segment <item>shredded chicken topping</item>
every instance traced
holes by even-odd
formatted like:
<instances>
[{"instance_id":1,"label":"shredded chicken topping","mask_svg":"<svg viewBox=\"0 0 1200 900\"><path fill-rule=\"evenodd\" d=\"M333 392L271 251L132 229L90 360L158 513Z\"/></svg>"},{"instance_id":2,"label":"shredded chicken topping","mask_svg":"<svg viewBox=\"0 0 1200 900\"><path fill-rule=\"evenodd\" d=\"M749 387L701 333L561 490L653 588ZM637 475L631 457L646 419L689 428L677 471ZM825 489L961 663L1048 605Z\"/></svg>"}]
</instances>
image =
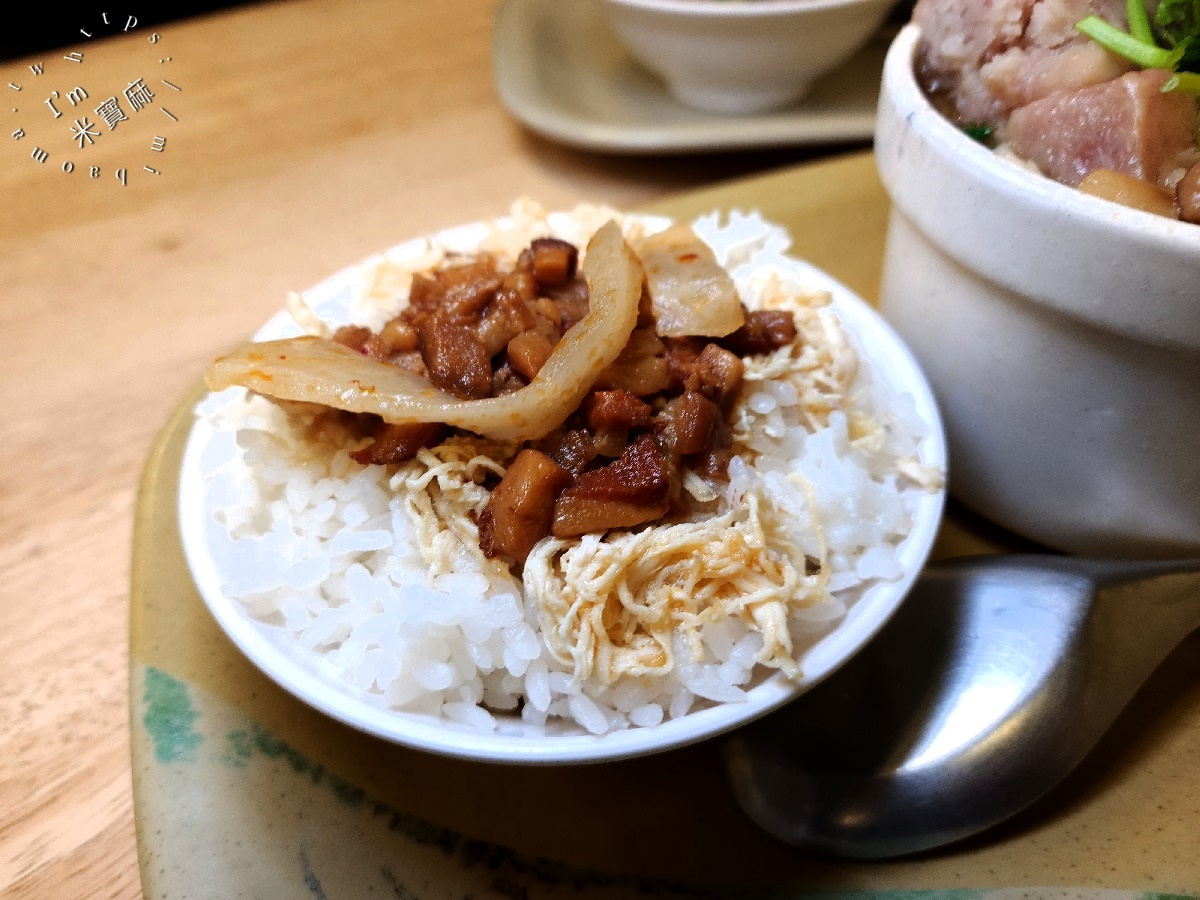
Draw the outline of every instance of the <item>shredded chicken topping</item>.
<instances>
[{"instance_id":1,"label":"shredded chicken topping","mask_svg":"<svg viewBox=\"0 0 1200 900\"><path fill-rule=\"evenodd\" d=\"M705 622L739 616L762 634L765 643L755 662L799 676L787 623L792 608L822 599L825 579L820 573L806 577L788 553L788 538L771 504L756 491L746 495L740 508L703 521L654 526L638 532L623 532L568 541L550 538L537 544L524 569L525 598L536 607L544 640L555 659L572 669L577 682L594 678L606 685L625 675L666 674L674 664L674 639L677 635L694 654L699 649L699 629Z\"/></svg>"},{"instance_id":2,"label":"shredded chicken topping","mask_svg":"<svg viewBox=\"0 0 1200 900\"><path fill-rule=\"evenodd\" d=\"M476 520L487 503L491 492L482 484L490 474L502 477L506 470L505 462L513 456L513 446L470 436L454 436L431 448L422 448L413 459L401 464L390 480L389 487L404 499L406 512L415 526L417 544L431 578L454 571L456 558L463 553L477 558L481 567L493 573L508 576L508 567L501 560L485 558L479 547L479 535Z\"/></svg>"}]
</instances>

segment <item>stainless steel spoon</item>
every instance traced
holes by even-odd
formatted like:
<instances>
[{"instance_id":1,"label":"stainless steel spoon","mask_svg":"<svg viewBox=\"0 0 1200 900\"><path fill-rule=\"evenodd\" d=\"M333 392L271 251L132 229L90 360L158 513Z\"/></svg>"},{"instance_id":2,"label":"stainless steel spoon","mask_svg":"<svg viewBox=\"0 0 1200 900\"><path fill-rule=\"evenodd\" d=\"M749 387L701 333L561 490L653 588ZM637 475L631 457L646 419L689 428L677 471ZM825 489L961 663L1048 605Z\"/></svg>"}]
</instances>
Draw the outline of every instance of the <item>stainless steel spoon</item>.
<instances>
[{"instance_id":1,"label":"stainless steel spoon","mask_svg":"<svg viewBox=\"0 0 1200 900\"><path fill-rule=\"evenodd\" d=\"M761 827L786 842L842 856L872 858L912 854L966 838L1009 818L1046 793L1084 758L1149 675L1180 641L1200 626L1200 561L1153 563L1106 562L1032 555L951 560L928 568L899 611L872 642L830 678L777 713L735 734L725 745L725 757L738 803Z\"/></svg>"}]
</instances>

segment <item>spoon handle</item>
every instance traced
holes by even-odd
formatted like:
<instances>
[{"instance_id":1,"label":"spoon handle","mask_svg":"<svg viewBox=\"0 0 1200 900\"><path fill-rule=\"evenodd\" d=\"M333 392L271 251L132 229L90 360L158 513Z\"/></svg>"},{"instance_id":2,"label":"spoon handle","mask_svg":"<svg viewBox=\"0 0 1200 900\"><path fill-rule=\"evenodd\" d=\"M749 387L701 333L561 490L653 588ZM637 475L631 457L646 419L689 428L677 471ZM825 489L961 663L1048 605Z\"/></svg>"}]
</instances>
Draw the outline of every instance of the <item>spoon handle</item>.
<instances>
[{"instance_id":1,"label":"spoon handle","mask_svg":"<svg viewBox=\"0 0 1200 900\"><path fill-rule=\"evenodd\" d=\"M961 558L929 567L891 623L846 666L786 709L736 734L727 745L727 763L738 802L759 825L786 842L852 857L892 857L926 850L976 834L1015 814L1048 792L1091 750L1155 668L1200 622L1200 562L1116 563L1049 555Z\"/></svg>"},{"instance_id":2,"label":"spoon handle","mask_svg":"<svg viewBox=\"0 0 1200 900\"><path fill-rule=\"evenodd\" d=\"M1130 696L1153 669L1189 634L1200 628L1200 561L1191 560L1177 562L1134 564L1099 563L1096 575L1097 592L1091 622L1093 651L1097 658L1107 658L1111 684L1126 686Z\"/></svg>"}]
</instances>

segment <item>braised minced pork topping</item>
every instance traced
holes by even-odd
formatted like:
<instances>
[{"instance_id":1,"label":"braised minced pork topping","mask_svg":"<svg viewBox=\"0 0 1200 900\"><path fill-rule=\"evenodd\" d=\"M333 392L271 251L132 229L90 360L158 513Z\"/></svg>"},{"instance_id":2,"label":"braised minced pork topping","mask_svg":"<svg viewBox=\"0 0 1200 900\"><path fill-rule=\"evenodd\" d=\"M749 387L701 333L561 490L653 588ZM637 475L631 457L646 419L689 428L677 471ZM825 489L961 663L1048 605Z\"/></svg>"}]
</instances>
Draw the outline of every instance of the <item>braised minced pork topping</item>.
<instances>
[{"instance_id":1,"label":"braised minced pork topping","mask_svg":"<svg viewBox=\"0 0 1200 900\"><path fill-rule=\"evenodd\" d=\"M636 327L618 358L602 372L576 411L558 428L538 440L523 442L478 518L479 545L485 556L523 563L535 544L544 537L566 538L632 527L659 520L679 506L683 473L687 468L709 478L724 478L731 455L730 411L742 386L744 356L770 353L796 340L793 314L783 310L743 311L744 324L723 337L659 337L649 290L643 283ZM520 254L512 271L503 271L497 258L484 254L414 277L408 305L378 331L352 325L338 330L332 340L374 359L418 373L440 389L464 399L484 399L528 386L566 333L588 313L588 286L577 270L578 251L570 242L540 237ZM447 438L454 430L437 423L389 424L376 417L359 416L360 425L370 429L373 441L350 455L363 465L398 464Z\"/></svg>"}]
</instances>

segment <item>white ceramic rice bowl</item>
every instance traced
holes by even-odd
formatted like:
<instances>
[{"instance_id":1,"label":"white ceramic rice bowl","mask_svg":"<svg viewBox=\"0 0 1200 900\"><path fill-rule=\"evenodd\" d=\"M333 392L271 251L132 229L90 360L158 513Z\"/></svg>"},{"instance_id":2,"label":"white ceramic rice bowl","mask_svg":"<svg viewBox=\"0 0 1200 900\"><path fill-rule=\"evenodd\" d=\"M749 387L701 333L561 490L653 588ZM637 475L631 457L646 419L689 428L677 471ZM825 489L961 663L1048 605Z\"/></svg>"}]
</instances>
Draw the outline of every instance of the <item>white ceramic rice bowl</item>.
<instances>
[{"instance_id":1,"label":"white ceramic rice bowl","mask_svg":"<svg viewBox=\"0 0 1200 900\"><path fill-rule=\"evenodd\" d=\"M904 574L897 581L873 583L850 608L843 621L801 655L803 677L793 681L777 671L747 690L747 701L716 704L652 726L611 731L599 736L584 733L556 734L512 716L497 715L500 724L493 733L474 729L443 718L387 708L379 698L343 682L280 629L255 621L222 589L228 580L229 536L211 515L204 459L213 432L200 421L193 428L186 445L180 479L179 515L183 548L198 589L206 605L231 640L263 673L302 701L341 722L378 737L418 749L464 759L515 764L550 764L596 762L639 756L689 744L731 730L771 711L813 687L848 659L880 629L902 601L930 553L943 511L945 488L920 496L911 531L895 550ZM933 395L915 360L889 326L864 302L826 274L805 263L795 263L814 289L831 292L834 308L857 345L861 359L890 390L908 395L927 432L920 445L920 463L945 470L945 439ZM318 311L347 307L356 283L358 266L340 272L304 294L307 303ZM290 316L280 312L254 336L259 341L300 334ZM481 226L473 225L436 235L448 244L469 243ZM402 254L407 244L388 252Z\"/></svg>"}]
</instances>

